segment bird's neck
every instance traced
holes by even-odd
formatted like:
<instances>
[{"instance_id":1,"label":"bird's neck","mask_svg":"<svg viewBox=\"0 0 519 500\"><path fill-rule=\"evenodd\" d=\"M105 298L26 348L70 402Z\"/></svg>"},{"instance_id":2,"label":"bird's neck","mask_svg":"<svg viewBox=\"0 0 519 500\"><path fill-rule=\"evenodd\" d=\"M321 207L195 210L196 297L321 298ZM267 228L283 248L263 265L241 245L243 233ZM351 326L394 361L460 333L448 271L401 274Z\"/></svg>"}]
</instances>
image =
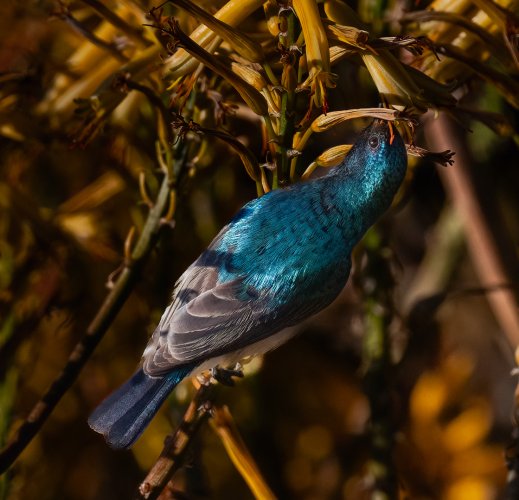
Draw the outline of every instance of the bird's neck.
<instances>
[{"instance_id":1,"label":"bird's neck","mask_svg":"<svg viewBox=\"0 0 519 500\"><path fill-rule=\"evenodd\" d=\"M329 197L328 201L337 207L337 215L341 220L337 221L347 234L348 240L354 240L353 246L359 241L370 226L374 224L389 207L404 178L406 166L403 161L389 169L377 168L377 165L369 166L359 170L352 168L339 168L332 174L327 176L331 186L325 191Z\"/></svg>"}]
</instances>

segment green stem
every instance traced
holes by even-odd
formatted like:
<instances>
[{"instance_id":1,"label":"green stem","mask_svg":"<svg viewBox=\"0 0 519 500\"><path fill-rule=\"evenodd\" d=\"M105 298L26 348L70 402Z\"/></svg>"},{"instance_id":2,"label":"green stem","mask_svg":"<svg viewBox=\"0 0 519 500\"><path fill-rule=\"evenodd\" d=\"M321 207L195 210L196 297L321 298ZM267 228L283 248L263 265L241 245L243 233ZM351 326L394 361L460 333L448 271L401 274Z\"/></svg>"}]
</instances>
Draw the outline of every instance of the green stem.
<instances>
[{"instance_id":1,"label":"green stem","mask_svg":"<svg viewBox=\"0 0 519 500\"><path fill-rule=\"evenodd\" d=\"M293 117L294 117L295 90L289 90L282 95L280 128L281 148L281 176L282 182L286 182L292 178L289 165L290 159L287 153L289 149L291 149L295 126Z\"/></svg>"},{"instance_id":2,"label":"green stem","mask_svg":"<svg viewBox=\"0 0 519 500\"><path fill-rule=\"evenodd\" d=\"M272 179L272 186L271 186L273 190L278 189L279 185L279 181L278 170L277 168L273 170Z\"/></svg>"},{"instance_id":3,"label":"green stem","mask_svg":"<svg viewBox=\"0 0 519 500\"><path fill-rule=\"evenodd\" d=\"M391 370L390 347L388 328L391 322L393 306L391 298L391 291L394 285L388 261L383 252L383 245L375 229L371 229L364 240L368 257L368 264L364 273L365 321L365 328L363 358L365 370L364 387L370 403L371 414L370 423L371 455L368 467L373 485L372 498L383 500L397 498L398 486L393 458L394 440L394 425L392 416L391 391Z\"/></svg>"},{"instance_id":4,"label":"green stem","mask_svg":"<svg viewBox=\"0 0 519 500\"><path fill-rule=\"evenodd\" d=\"M278 140L278 136L273 127L272 121L269 115L264 115L263 118L266 126L268 138L269 140L276 141Z\"/></svg>"},{"instance_id":5,"label":"green stem","mask_svg":"<svg viewBox=\"0 0 519 500\"><path fill-rule=\"evenodd\" d=\"M292 178L290 174L290 159L287 152L292 148L292 144L295 127L294 119L295 113L295 104L296 96L295 91L297 82L287 77L288 86L285 90L282 96L280 115L280 124L279 128L280 144L279 150L281 167L280 170L280 178L282 184L288 183ZM285 50L289 50L295 39L296 22L294 13L290 12L287 17L287 26L286 37L284 41L285 46ZM294 68L285 67L286 74L295 73ZM287 66L292 65L292 61L288 58Z\"/></svg>"},{"instance_id":6,"label":"green stem","mask_svg":"<svg viewBox=\"0 0 519 500\"><path fill-rule=\"evenodd\" d=\"M270 116L264 115L263 117L267 132L268 141L274 143L275 147L276 157L279 156L280 147L279 144L279 136L275 131ZM276 168L273 173L272 185L272 189L277 189L278 185L278 174Z\"/></svg>"}]
</instances>

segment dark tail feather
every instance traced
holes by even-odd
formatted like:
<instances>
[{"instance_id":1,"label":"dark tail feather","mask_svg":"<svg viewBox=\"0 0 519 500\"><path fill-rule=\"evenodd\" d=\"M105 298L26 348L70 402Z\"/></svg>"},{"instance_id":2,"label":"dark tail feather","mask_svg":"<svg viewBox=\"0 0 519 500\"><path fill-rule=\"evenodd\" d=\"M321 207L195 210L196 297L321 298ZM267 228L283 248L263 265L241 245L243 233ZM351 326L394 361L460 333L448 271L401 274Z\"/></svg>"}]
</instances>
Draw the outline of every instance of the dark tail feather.
<instances>
[{"instance_id":1,"label":"dark tail feather","mask_svg":"<svg viewBox=\"0 0 519 500\"><path fill-rule=\"evenodd\" d=\"M176 385L193 370L193 366L184 366L163 377L153 378L148 376L140 369L123 385L116 391L106 398L94 411L87 420L92 429L104 435L107 442L111 447L117 449L130 447L142 433L151 420L157 412L163 402Z\"/></svg>"}]
</instances>

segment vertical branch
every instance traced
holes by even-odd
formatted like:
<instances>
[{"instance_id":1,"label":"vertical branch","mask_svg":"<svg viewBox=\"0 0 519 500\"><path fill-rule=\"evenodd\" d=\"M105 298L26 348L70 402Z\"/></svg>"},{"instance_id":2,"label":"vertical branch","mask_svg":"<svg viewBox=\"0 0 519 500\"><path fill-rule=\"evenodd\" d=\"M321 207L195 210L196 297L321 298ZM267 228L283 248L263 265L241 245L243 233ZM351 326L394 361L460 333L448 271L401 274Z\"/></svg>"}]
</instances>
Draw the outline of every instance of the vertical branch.
<instances>
[{"instance_id":1,"label":"vertical branch","mask_svg":"<svg viewBox=\"0 0 519 500\"><path fill-rule=\"evenodd\" d=\"M392 384L389 334L388 328L392 318L393 306L390 293L393 287L393 279L390 271L388 259L384 254L385 249L376 230L372 229L365 238L368 263L362 277L362 283L365 305L365 326L363 359L365 371L364 378L364 387L369 399L371 412L370 425L371 455L369 466L369 471L373 481L372 497L383 500L396 498L398 493L396 470L393 460L394 433L393 412L391 401Z\"/></svg>"},{"instance_id":2,"label":"vertical branch","mask_svg":"<svg viewBox=\"0 0 519 500\"><path fill-rule=\"evenodd\" d=\"M455 139L456 135L451 122L442 114L437 120L432 120L427 124L426 131L427 139L432 148L452 149L456 151L455 164L447 169L440 169L440 176L445 187L462 219L469 252L476 271L483 286L489 288L498 287L509 281L499 246L490 228L489 222L486 217L479 202L476 190L468 168L469 161L466 150L460 142ZM501 287L486 296L499 324L513 349L519 345L519 309L513 291L508 288Z\"/></svg>"},{"instance_id":3,"label":"vertical branch","mask_svg":"<svg viewBox=\"0 0 519 500\"><path fill-rule=\"evenodd\" d=\"M286 34L283 41L284 53L282 57L283 66L283 70L281 82L283 87L283 93L281 97L281 111L279 131L280 149L279 147L281 165L280 174L280 179L282 185L289 181L290 173L290 163L289 150L291 147L295 129L294 118L297 81L297 76L295 68L297 61L297 51L292 48L295 42L295 33L296 25L295 14L291 9L286 12L286 21L287 25Z\"/></svg>"}]
</instances>

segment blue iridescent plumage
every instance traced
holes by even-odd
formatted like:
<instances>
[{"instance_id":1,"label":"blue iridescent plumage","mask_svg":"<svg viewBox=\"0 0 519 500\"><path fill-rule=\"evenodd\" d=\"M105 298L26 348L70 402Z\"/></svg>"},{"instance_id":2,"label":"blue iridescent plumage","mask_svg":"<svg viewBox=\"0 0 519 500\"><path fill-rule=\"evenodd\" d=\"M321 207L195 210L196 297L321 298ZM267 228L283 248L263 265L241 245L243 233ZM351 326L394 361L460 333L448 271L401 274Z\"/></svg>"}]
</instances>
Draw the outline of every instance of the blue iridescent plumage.
<instances>
[{"instance_id":1,"label":"blue iridescent plumage","mask_svg":"<svg viewBox=\"0 0 519 500\"><path fill-rule=\"evenodd\" d=\"M344 162L323 177L271 192L246 204L220 232L209 246L179 279L175 287L172 304L166 309L143 355L143 364L132 379L105 400L90 417L89 423L93 429L104 434L109 444L116 448L128 447L137 439L169 393L184 377L219 364L228 365L246 356L267 352L289 338L283 329L295 324L328 306L342 290L349 276L351 251L367 230L388 208L405 175L407 160L405 145L395 128L382 121L377 121L362 132Z\"/></svg>"}]
</instances>

